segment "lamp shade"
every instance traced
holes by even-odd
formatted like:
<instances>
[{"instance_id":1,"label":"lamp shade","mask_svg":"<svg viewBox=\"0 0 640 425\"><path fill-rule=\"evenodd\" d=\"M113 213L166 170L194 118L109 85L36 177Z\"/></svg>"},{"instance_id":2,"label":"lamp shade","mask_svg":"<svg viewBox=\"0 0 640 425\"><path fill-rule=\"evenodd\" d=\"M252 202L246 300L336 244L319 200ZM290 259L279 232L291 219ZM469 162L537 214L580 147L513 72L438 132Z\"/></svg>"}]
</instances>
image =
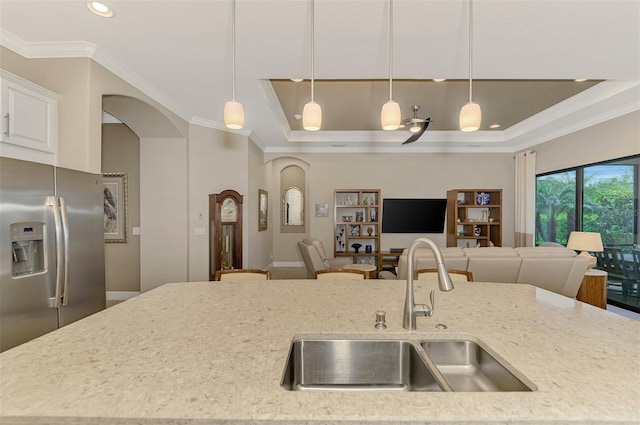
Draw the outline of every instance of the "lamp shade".
<instances>
[{"instance_id":1,"label":"lamp shade","mask_svg":"<svg viewBox=\"0 0 640 425\"><path fill-rule=\"evenodd\" d=\"M311 102L306 103L303 110L303 115L302 120L304 129L308 131L316 131L320 130L321 125L322 121L322 111L320 105L314 101L309 101Z\"/></svg>"},{"instance_id":2,"label":"lamp shade","mask_svg":"<svg viewBox=\"0 0 640 425\"><path fill-rule=\"evenodd\" d=\"M567 244L567 248L580 251L596 252L600 252L604 251L600 233L596 232L583 232L573 231L570 235Z\"/></svg>"},{"instance_id":3,"label":"lamp shade","mask_svg":"<svg viewBox=\"0 0 640 425\"><path fill-rule=\"evenodd\" d=\"M226 102L224 109L224 119L226 127L232 129L242 129L244 124L244 112L242 104L234 100Z\"/></svg>"},{"instance_id":4,"label":"lamp shade","mask_svg":"<svg viewBox=\"0 0 640 425\"><path fill-rule=\"evenodd\" d=\"M383 130L395 130L399 128L401 121L401 112L399 104L392 100L390 100L384 104L381 110L381 122Z\"/></svg>"},{"instance_id":5,"label":"lamp shade","mask_svg":"<svg viewBox=\"0 0 640 425\"><path fill-rule=\"evenodd\" d=\"M481 120L481 110L479 104L470 101L462 107L460 111L459 122L460 130L464 132L469 132L478 130L480 128Z\"/></svg>"}]
</instances>

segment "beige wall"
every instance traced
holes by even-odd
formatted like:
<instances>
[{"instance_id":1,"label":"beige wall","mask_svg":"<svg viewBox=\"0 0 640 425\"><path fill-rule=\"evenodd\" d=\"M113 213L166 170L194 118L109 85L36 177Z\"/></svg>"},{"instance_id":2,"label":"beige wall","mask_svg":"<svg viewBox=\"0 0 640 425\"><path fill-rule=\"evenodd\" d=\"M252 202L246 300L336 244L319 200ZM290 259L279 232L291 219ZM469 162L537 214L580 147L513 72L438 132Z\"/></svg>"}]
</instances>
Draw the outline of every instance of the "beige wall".
<instances>
[{"instance_id":1,"label":"beige wall","mask_svg":"<svg viewBox=\"0 0 640 425\"><path fill-rule=\"evenodd\" d=\"M128 212L127 230L128 234L128 243L105 243L105 267L106 291L140 291L140 236L132 233L132 227L140 227L140 147L139 138L129 128L122 124L104 124L102 135L102 167L103 173L126 173L128 198L127 208Z\"/></svg>"},{"instance_id":2,"label":"beige wall","mask_svg":"<svg viewBox=\"0 0 640 425\"><path fill-rule=\"evenodd\" d=\"M310 235L320 238L328 251L333 252L333 189L367 188L380 189L382 197L406 197L445 198L448 189L467 188L503 189L503 246L514 246L514 167L513 154L453 154L439 153L382 155L378 154L354 154L300 154L299 159L310 164L307 174L306 205L309 221L308 231ZM274 235L275 265L301 261L294 243L304 235L291 235ZM446 246L446 234L381 234L381 248L406 247L418 237L426 236L432 239L440 246ZM317 202L330 204L330 217L317 217L312 213ZM293 160L281 159L277 163L283 165Z\"/></svg>"},{"instance_id":3,"label":"beige wall","mask_svg":"<svg viewBox=\"0 0 640 425\"><path fill-rule=\"evenodd\" d=\"M272 263L273 249L273 236L278 223L275 213L278 208L278 192L273 184L271 175L272 163L264 164L264 156L261 149L249 139L248 160L248 203L245 207L245 211L249 214L248 223L247 240L250 245L248 249L245 249L247 255L246 268L264 268ZM267 190L268 194L268 209L267 230L258 231L259 189Z\"/></svg>"},{"instance_id":4,"label":"beige wall","mask_svg":"<svg viewBox=\"0 0 640 425\"><path fill-rule=\"evenodd\" d=\"M140 138L140 193L141 207L140 211L141 227L140 241L141 245L141 265L140 288L144 292L166 283L187 281L187 166L186 143L184 139L166 139Z\"/></svg>"},{"instance_id":5,"label":"beige wall","mask_svg":"<svg viewBox=\"0 0 640 425\"><path fill-rule=\"evenodd\" d=\"M229 189L235 190L243 196L243 265L247 264L248 254L252 249L248 239L249 220L255 217L249 209L252 194L248 192L248 150L249 142L247 137L236 133L226 132L190 124L189 131L188 156L189 162L189 211L188 215L189 259L189 281L208 281L209 253L209 212L208 196ZM204 227L204 234L198 234ZM257 221L257 208L255 214ZM257 188L255 195L257 199Z\"/></svg>"},{"instance_id":6,"label":"beige wall","mask_svg":"<svg viewBox=\"0 0 640 425\"><path fill-rule=\"evenodd\" d=\"M640 154L640 112L634 112L597 125L530 148L536 150L536 173L542 173L629 156Z\"/></svg>"}]
</instances>

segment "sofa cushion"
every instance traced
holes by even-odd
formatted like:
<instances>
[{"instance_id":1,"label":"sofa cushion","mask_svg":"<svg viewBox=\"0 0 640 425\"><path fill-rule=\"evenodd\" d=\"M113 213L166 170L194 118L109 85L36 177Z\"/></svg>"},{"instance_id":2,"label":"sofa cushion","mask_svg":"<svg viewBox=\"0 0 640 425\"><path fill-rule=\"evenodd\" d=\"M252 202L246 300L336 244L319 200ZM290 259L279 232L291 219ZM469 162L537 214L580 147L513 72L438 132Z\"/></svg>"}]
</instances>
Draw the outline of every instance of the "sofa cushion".
<instances>
[{"instance_id":1,"label":"sofa cushion","mask_svg":"<svg viewBox=\"0 0 640 425\"><path fill-rule=\"evenodd\" d=\"M464 248L463 251L467 257L489 257L493 258L500 257L518 257L517 252L513 248L509 247L481 247L479 248Z\"/></svg>"},{"instance_id":2,"label":"sofa cushion","mask_svg":"<svg viewBox=\"0 0 640 425\"><path fill-rule=\"evenodd\" d=\"M555 258L559 258L574 257L577 255L574 250L562 247L519 247L514 249L520 257L534 257Z\"/></svg>"},{"instance_id":3,"label":"sofa cushion","mask_svg":"<svg viewBox=\"0 0 640 425\"><path fill-rule=\"evenodd\" d=\"M510 257L506 255L496 257L474 256L470 256L468 259L467 271L472 272L473 276L475 282L487 282L516 283L522 260L519 256Z\"/></svg>"},{"instance_id":4,"label":"sofa cushion","mask_svg":"<svg viewBox=\"0 0 640 425\"><path fill-rule=\"evenodd\" d=\"M440 248L441 253L442 253L445 265L449 269L466 270L467 266L467 259L462 249L455 247L449 247L447 248ZM428 248L417 248L414 254L415 265L414 270L436 268L436 264L435 257L432 250ZM405 249L402 255L400 256L398 266L398 279L407 279L407 255L408 249Z\"/></svg>"},{"instance_id":5,"label":"sofa cushion","mask_svg":"<svg viewBox=\"0 0 640 425\"><path fill-rule=\"evenodd\" d=\"M587 268L588 263L588 259L581 257L577 257L572 260L568 261L566 257L555 258L551 257L544 258L538 257L528 257L522 259L522 264L517 279L517 283L527 283L571 298L575 298Z\"/></svg>"}]
</instances>

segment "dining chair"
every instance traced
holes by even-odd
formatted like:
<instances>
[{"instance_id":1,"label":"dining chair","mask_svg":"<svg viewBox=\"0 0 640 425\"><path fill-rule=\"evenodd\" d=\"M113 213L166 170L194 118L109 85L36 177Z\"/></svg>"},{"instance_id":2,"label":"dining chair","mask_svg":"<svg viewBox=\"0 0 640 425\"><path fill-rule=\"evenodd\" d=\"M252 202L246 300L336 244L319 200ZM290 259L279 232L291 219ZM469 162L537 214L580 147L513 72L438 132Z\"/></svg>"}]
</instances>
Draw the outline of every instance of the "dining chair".
<instances>
[{"instance_id":1,"label":"dining chair","mask_svg":"<svg viewBox=\"0 0 640 425\"><path fill-rule=\"evenodd\" d=\"M616 247L604 247L604 261L602 269L608 273L608 286L613 289L617 289L621 291L623 295L629 295L632 280L630 276L632 267L630 262L626 262L621 249Z\"/></svg>"},{"instance_id":2,"label":"dining chair","mask_svg":"<svg viewBox=\"0 0 640 425\"><path fill-rule=\"evenodd\" d=\"M452 281L465 282L473 282L473 276L472 272L462 270L448 269L447 271L451 277ZM437 276L438 272L437 269L421 269L416 271L416 280L437 280Z\"/></svg>"},{"instance_id":3,"label":"dining chair","mask_svg":"<svg viewBox=\"0 0 640 425\"><path fill-rule=\"evenodd\" d=\"M318 270L313 273L313 279L322 280L359 280L368 279L368 273L362 270L348 269L328 269L324 270Z\"/></svg>"},{"instance_id":4,"label":"dining chair","mask_svg":"<svg viewBox=\"0 0 640 425\"><path fill-rule=\"evenodd\" d=\"M272 276L270 271L266 271L258 269L232 269L230 270L217 270L214 275L214 281L235 281L258 280L271 280Z\"/></svg>"}]
</instances>

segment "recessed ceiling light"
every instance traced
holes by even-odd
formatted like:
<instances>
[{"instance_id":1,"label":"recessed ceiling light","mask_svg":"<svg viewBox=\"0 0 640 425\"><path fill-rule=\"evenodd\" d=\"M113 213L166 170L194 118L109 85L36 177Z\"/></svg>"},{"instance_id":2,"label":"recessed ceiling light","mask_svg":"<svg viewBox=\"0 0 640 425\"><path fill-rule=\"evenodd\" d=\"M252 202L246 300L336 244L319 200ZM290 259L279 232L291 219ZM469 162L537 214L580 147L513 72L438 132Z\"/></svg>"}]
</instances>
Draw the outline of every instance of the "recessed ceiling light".
<instances>
[{"instance_id":1,"label":"recessed ceiling light","mask_svg":"<svg viewBox=\"0 0 640 425\"><path fill-rule=\"evenodd\" d=\"M587 78L576 78L575 81L578 82L584 82L588 80Z\"/></svg>"},{"instance_id":2,"label":"recessed ceiling light","mask_svg":"<svg viewBox=\"0 0 640 425\"><path fill-rule=\"evenodd\" d=\"M441 82L446 81L446 79L438 78L433 78L435 79L431 79L435 82Z\"/></svg>"},{"instance_id":3,"label":"recessed ceiling light","mask_svg":"<svg viewBox=\"0 0 640 425\"><path fill-rule=\"evenodd\" d=\"M297 82L296 83L304 81L304 79L302 78L291 78L292 83L293 82Z\"/></svg>"},{"instance_id":4,"label":"recessed ceiling light","mask_svg":"<svg viewBox=\"0 0 640 425\"><path fill-rule=\"evenodd\" d=\"M302 115L300 114L294 114L294 118L297 120L301 120L302 119Z\"/></svg>"},{"instance_id":5,"label":"recessed ceiling light","mask_svg":"<svg viewBox=\"0 0 640 425\"><path fill-rule=\"evenodd\" d=\"M494 129L500 128L501 126L502 125L495 123L497 124L493 124L489 126L489 128Z\"/></svg>"},{"instance_id":6,"label":"recessed ceiling light","mask_svg":"<svg viewBox=\"0 0 640 425\"><path fill-rule=\"evenodd\" d=\"M114 12L110 10L107 6L102 3L98 2L88 2L87 4L87 8L93 13L99 16L104 17L112 17Z\"/></svg>"}]
</instances>

